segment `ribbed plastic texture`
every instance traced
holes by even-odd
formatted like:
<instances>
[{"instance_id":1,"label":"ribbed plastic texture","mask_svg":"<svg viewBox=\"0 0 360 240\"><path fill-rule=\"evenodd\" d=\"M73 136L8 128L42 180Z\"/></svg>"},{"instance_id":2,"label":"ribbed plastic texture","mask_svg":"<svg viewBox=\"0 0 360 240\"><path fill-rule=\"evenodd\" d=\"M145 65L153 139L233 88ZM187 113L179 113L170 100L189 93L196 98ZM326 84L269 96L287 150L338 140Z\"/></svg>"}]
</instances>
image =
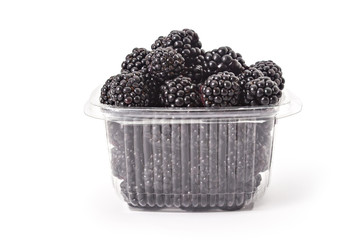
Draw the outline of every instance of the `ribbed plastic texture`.
<instances>
[{"instance_id":1,"label":"ribbed plastic texture","mask_svg":"<svg viewBox=\"0 0 360 240\"><path fill-rule=\"evenodd\" d=\"M264 119L250 119L246 121L237 119L190 124L172 123L161 124L155 120L150 123L143 124L140 122L123 124L115 121L106 121L106 125L111 155L111 164L115 188L123 195L125 200L133 206L150 207L181 207L186 208L200 207L241 208L252 203L265 189L268 182L273 141L274 117Z\"/></svg>"},{"instance_id":2,"label":"ribbed plastic texture","mask_svg":"<svg viewBox=\"0 0 360 240\"><path fill-rule=\"evenodd\" d=\"M187 210L204 209L211 209L234 210L251 207L257 198L261 197L268 186L271 166L275 124L278 118L291 115L301 110L301 102L289 93L284 95L284 99L280 105L271 107L243 107L223 109L202 108L194 109L174 109L158 108L136 109L111 107L98 104L94 98L98 96L98 88L94 93L85 107L85 111L88 115L105 120L114 186L116 190L130 206L155 209L162 208L175 208Z\"/></svg>"}]
</instances>

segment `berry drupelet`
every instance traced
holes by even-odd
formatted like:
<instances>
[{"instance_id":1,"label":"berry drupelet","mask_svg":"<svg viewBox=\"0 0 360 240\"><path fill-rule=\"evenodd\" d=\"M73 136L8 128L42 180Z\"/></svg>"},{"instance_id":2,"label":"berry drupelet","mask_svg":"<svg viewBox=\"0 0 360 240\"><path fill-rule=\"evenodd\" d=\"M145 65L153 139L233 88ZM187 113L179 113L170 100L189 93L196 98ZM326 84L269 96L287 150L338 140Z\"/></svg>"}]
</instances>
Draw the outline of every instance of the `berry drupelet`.
<instances>
[{"instance_id":1,"label":"berry drupelet","mask_svg":"<svg viewBox=\"0 0 360 240\"><path fill-rule=\"evenodd\" d=\"M185 61L181 54L177 53L176 51L171 48L158 48L151 52L146 56L146 67L142 71L145 75L147 74L158 81L163 82L167 80L171 79L181 74L185 67Z\"/></svg>"},{"instance_id":2,"label":"berry drupelet","mask_svg":"<svg viewBox=\"0 0 360 240\"><path fill-rule=\"evenodd\" d=\"M121 66L122 70L120 71L123 73L130 72L139 71L146 65L145 63L145 59L146 55L151 51L149 51L144 48L134 48L131 53L127 55L125 61L124 60Z\"/></svg>"},{"instance_id":3,"label":"berry drupelet","mask_svg":"<svg viewBox=\"0 0 360 240\"><path fill-rule=\"evenodd\" d=\"M203 65L204 69L204 74L207 76L220 72L227 71L232 72L237 75L243 72L247 67L240 53L236 53L229 47L221 47L210 51L206 52L204 56L204 61Z\"/></svg>"},{"instance_id":4,"label":"berry drupelet","mask_svg":"<svg viewBox=\"0 0 360 240\"><path fill-rule=\"evenodd\" d=\"M242 81L249 82L249 81L254 80L260 77L263 77L264 75L261 71L253 67L249 67L249 68L245 70L240 74L238 76L241 82Z\"/></svg>"},{"instance_id":5,"label":"berry drupelet","mask_svg":"<svg viewBox=\"0 0 360 240\"><path fill-rule=\"evenodd\" d=\"M234 73L225 71L226 72L220 72L209 77L207 79L201 87L202 101L205 107L210 107L219 106L223 107L230 106L234 106L238 105L239 101L240 91L239 79Z\"/></svg>"},{"instance_id":6,"label":"berry drupelet","mask_svg":"<svg viewBox=\"0 0 360 240\"><path fill-rule=\"evenodd\" d=\"M184 70L182 73L183 76L186 76L191 78L194 82L199 84L205 80L204 77L205 77L204 72L204 67L205 53L202 49L201 53L194 58L193 58L191 63L187 62L186 61Z\"/></svg>"},{"instance_id":7,"label":"berry drupelet","mask_svg":"<svg viewBox=\"0 0 360 240\"><path fill-rule=\"evenodd\" d=\"M256 79L248 82L247 82L242 90L242 96L241 103L244 105L256 106L259 105L267 105L274 104L278 103L282 95L281 91L277 84L268 77L260 77Z\"/></svg>"},{"instance_id":8,"label":"berry drupelet","mask_svg":"<svg viewBox=\"0 0 360 240\"><path fill-rule=\"evenodd\" d=\"M100 98L100 103L110 105L114 105L109 103L112 101L110 101L108 93L111 88L111 81L115 79L117 75L115 76L111 76L105 83L102 87L101 89Z\"/></svg>"},{"instance_id":9,"label":"berry drupelet","mask_svg":"<svg viewBox=\"0 0 360 240\"><path fill-rule=\"evenodd\" d=\"M161 87L160 100L162 106L169 107L197 107L202 106L199 93L197 91L197 87L195 83L193 83L191 79L187 77L180 76L171 80L167 80Z\"/></svg>"},{"instance_id":10,"label":"berry drupelet","mask_svg":"<svg viewBox=\"0 0 360 240\"><path fill-rule=\"evenodd\" d=\"M255 68L251 67L247 68L249 69L243 70L245 71L238 75L240 82L240 88L243 89L244 89L246 83L248 83L248 82L256 79L260 77L264 77L263 73L259 70Z\"/></svg>"},{"instance_id":11,"label":"berry drupelet","mask_svg":"<svg viewBox=\"0 0 360 240\"><path fill-rule=\"evenodd\" d=\"M275 81L278 86L280 89L281 90L284 88L285 80L282 76L282 71L280 67L272 61L270 60L266 61L259 61L249 67L254 67L259 70L266 76L271 78L271 80Z\"/></svg>"},{"instance_id":12,"label":"berry drupelet","mask_svg":"<svg viewBox=\"0 0 360 240\"><path fill-rule=\"evenodd\" d=\"M149 106L149 94L147 85L145 83L143 76L138 72L120 74L113 76L108 79L104 85L101 90L100 102L104 104L119 106L136 107L144 107Z\"/></svg>"},{"instance_id":13,"label":"berry drupelet","mask_svg":"<svg viewBox=\"0 0 360 240\"><path fill-rule=\"evenodd\" d=\"M158 48L164 48L165 46L164 41L166 37L162 36L158 37L158 39L151 45L151 49L154 50Z\"/></svg>"},{"instance_id":14,"label":"berry drupelet","mask_svg":"<svg viewBox=\"0 0 360 240\"><path fill-rule=\"evenodd\" d=\"M203 69L202 65L193 65L189 66L185 66L183 71L182 71L181 75L191 78L192 81L197 84L201 83L203 79Z\"/></svg>"},{"instance_id":15,"label":"berry drupelet","mask_svg":"<svg viewBox=\"0 0 360 240\"><path fill-rule=\"evenodd\" d=\"M200 41L199 42L199 37L197 33L193 30L189 29L183 29L182 31L174 30L169 33L167 37L162 36L158 38L152 46L151 46L153 50L161 47L164 48L169 47L173 48L176 52L181 54L185 60L187 65L194 64L195 58L199 55L204 54L204 51L201 49L202 45Z\"/></svg>"},{"instance_id":16,"label":"berry drupelet","mask_svg":"<svg viewBox=\"0 0 360 240\"><path fill-rule=\"evenodd\" d=\"M140 74L141 74L142 78L143 76L144 82L148 90L149 96L149 107L155 107L159 106L158 95L159 91L159 87L160 83L157 80L150 76L151 75L147 72L146 67L143 67L141 71L135 73ZM130 71L122 69L121 72L123 74L127 74L131 73Z\"/></svg>"}]
</instances>

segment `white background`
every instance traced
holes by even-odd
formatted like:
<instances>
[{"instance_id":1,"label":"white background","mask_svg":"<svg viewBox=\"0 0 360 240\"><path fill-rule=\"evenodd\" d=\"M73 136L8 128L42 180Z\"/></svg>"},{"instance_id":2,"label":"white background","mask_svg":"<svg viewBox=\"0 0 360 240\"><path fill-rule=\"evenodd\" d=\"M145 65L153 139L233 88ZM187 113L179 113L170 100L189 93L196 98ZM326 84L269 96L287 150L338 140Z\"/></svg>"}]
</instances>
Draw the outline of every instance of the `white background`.
<instances>
[{"instance_id":1,"label":"white background","mask_svg":"<svg viewBox=\"0 0 360 240\"><path fill-rule=\"evenodd\" d=\"M175 1L33 1L0 1L0 111L0 239L117 239L121 238L140 239L231 239L306 239L325 238L359 239L360 235L358 230L360 209L359 186L359 120L360 84L359 67L360 63L359 10L358 1ZM104 122L86 117L83 113L83 107L92 90L110 76L119 73L122 60L135 47L149 47L158 36L167 34L172 29L192 28L197 31L206 51L226 44L242 54L248 64L261 60L272 59L282 67L287 87L302 99L304 107L300 114L278 121L271 183L267 192L251 211L212 213L167 213L130 211L124 202L117 197L111 183L104 126Z\"/></svg>"}]
</instances>

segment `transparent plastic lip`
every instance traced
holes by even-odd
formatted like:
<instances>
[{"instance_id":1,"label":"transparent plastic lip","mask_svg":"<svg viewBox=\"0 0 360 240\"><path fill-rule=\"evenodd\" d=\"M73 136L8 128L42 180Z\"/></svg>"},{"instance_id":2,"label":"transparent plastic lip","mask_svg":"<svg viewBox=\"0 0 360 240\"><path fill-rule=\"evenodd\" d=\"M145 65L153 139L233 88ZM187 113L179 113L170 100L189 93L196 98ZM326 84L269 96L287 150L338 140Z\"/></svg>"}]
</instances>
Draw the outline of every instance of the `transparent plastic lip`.
<instances>
[{"instance_id":1,"label":"transparent plastic lip","mask_svg":"<svg viewBox=\"0 0 360 240\"><path fill-rule=\"evenodd\" d=\"M136 119L147 119L151 118L170 119L209 119L232 118L260 118L275 117L278 119L293 115L301 111L302 107L302 104L299 98L298 98L288 90L283 90L283 95L280 102L278 104L270 106L255 106L216 108L205 107L187 108L176 108L154 107L138 107L134 108L124 107L120 107L102 104L99 101L100 91L102 86L98 86L92 93L84 109L85 114L91 117L104 120L129 119L135 118Z\"/></svg>"}]
</instances>

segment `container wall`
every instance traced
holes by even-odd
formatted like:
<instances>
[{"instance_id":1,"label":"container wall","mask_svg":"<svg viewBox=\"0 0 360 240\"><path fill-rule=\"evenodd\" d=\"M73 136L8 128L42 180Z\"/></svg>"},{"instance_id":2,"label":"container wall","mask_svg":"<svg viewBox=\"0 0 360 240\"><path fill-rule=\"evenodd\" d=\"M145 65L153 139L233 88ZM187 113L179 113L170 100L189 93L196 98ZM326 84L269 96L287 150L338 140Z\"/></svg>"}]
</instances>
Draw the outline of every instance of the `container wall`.
<instances>
[{"instance_id":1,"label":"container wall","mask_svg":"<svg viewBox=\"0 0 360 240\"><path fill-rule=\"evenodd\" d=\"M275 118L269 117L267 118L258 118L240 119L232 118L196 121L186 120L178 120L146 119L126 121L106 121L106 125L114 185L117 190L131 206L146 207L176 207L186 209L202 208L239 209L253 204L256 199L263 194L268 184L271 161Z\"/></svg>"}]
</instances>

